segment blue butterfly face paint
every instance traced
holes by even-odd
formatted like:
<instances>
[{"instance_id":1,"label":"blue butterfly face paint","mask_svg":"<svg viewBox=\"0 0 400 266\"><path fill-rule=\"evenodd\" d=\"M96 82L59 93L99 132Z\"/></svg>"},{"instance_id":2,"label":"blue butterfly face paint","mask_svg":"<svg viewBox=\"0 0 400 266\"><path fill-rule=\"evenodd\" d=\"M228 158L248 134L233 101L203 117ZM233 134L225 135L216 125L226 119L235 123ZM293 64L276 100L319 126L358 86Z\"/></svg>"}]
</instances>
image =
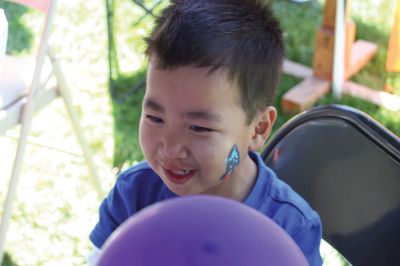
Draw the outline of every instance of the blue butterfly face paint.
<instances>
[{"instance_id":1,"label":"blue butterfly face paint","mask_svg":"<svg viewBox=\"0 0 400 266\"><path fill-rule=\"evenodd\" d=\"M220 180L224 179L225 176L227 176L231 175L239 163L240 161L240 156L238 148L236 144L232 147L232 148L226 160L226 171L222 177L221 176Z\"/></svg>"}]
</instances>

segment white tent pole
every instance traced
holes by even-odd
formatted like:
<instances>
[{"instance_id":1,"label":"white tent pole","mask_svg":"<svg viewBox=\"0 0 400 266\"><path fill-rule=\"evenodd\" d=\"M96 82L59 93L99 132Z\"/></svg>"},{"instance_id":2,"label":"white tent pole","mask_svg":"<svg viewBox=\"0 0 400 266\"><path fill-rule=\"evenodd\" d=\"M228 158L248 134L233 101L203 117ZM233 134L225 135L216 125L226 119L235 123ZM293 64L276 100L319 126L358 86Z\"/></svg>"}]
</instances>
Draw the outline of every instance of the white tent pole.
<instances>
[{"instance_id":1,"label":"white tent pole","mask_svg":"<svg viewBox=\"0 0 400 266\"><path fill-rule=\"evenodd\" d=\"M340 98L342 93L342 89L344 81L345 61L345 18L346 0L337 0L336 11L335 26L334 51L333 74L332 86L333 88L333 93L336 98Z\"/></svg>"}]
</instances>

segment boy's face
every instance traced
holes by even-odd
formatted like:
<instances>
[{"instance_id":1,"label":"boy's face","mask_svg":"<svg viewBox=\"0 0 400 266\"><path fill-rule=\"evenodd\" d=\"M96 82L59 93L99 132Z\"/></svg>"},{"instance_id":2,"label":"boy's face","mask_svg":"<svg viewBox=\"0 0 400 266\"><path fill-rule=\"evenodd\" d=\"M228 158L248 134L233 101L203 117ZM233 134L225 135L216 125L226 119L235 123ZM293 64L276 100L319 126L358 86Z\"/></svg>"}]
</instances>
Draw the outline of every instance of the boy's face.
<instances>
[{"instance_id":1,"label":"boy's face","mask_svg":"<svg viewBox=\"0 0 400 266\"><path fill-rule=\"evenodd\" d=\"M171 191L179 195L199 194L203 193L236 197L232 194L239 192L238 187L246 184L251 185L257 173L255 164L248 155L248 151L257 149L261 147L256 143L257 119L249 124L239 99L239 92L233 83L227 80L224 72L218 71L209 74L208 69L185 66L172 70L161 70L157 68L155 62L151 61L149 65L146 92L144 99L140 127L140 144L145 157L153 169L161 178ZM233 147L237 147L240 156L239 164L234 167L234 171L227 176L227 159ZM272 117L271 126L276 118Z\"/></svg>"}]
</instances>

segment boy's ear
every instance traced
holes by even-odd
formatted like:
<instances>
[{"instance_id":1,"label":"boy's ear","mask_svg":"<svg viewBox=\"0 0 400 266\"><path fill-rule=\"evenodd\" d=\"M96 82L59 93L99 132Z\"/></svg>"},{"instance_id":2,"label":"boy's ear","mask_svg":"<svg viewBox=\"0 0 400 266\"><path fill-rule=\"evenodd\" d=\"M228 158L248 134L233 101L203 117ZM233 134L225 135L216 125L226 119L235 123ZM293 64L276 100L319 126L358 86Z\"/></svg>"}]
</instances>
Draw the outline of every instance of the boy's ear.
<instances>
[{"instance_id":1,"label":"boy's ear","mask_svg":"<svg viewBox=\"0 0 400 266\"><path fill-rule=\"evenodd\" d=\"M249 144L249 150L253 151L257 151L261 149L269 136L271 132L273 125L276 121L277 113L276 109L272 105L259 111L252 123L253 130L252 137Z\"/></svg>"}]
</instances>

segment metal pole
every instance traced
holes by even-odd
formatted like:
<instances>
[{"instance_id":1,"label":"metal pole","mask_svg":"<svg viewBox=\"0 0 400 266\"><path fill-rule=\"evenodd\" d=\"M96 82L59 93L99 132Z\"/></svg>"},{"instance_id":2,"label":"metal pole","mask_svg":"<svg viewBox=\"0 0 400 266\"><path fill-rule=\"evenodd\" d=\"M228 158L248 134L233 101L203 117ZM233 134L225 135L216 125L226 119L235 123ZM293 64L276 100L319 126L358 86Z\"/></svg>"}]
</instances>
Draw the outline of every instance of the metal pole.
<instances>
[{"instance_id":1,"label":"metal pole","mask_svg":"<svg viewBox=\"0 0 400 266\"><path fill-rule=\"evenodd\" d=\"M336 98L341 98L343 84L344 82L345 60L345 16L346 0L337 0L336 11L335 26L334 49L333 75L332 85L333 89L333 93Z\"/></svg>"}]
</instances>

